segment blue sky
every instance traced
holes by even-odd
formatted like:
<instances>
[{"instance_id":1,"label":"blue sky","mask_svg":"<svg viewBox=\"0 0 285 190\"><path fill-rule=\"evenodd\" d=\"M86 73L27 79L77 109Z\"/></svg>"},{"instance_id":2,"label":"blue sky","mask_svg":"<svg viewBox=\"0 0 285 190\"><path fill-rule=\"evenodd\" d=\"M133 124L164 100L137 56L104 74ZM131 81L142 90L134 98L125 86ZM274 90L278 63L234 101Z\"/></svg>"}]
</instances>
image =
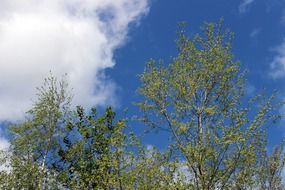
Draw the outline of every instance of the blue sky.
<instances>
[{"instance_id":1,"label":"blue sky","mask_svg":"<svg viewBox=\"0 0 285 190\"><path fill-rule=\"evenodd\" d=\"M220 18L224 18L225 26L235 33L235 37L232 45L235 58L240 61L243 69L248 69L247 82L246 87L249 94L259 93L264 89L269 94L278 89L278 97L281 102L285 97L285 77L281 76L275 77L276 71L271 68L275 58L285 52L285 47L278 52L285 38L285 0L249 0L245 1L219 0L214 1L210 0L157 0L151 2L149 14L141 20L140 25L131 29L128 41L124 47L119 49L115 53L115 59L117 63L114 68L107 71L108 76L119 86L119 96L120 108L128 108L130 115L138 113L138 109L132 104L140 99L139 95L135 92L140 84L137 75L142 73L146 62L151 58L158 60L163 58L167 64L177 54L175 45L177 22L185 20L188 24L188 33L193 34L200 32L201 25L205 22L217 22ZM285 133L284 122L282 122L269 130L269 141L270 145L278 143ZM159 140L155 136L147 135L145 142L158 144L165 137L163 134ZM282 68L282 63L285 64L284 60L278 62L278 69L283 73L285 72Z\"/></svg>"},{"instance_id":2,"label":"blue sky","mask_svg":"<svg viewBox=\"0 0 285 190\"><path fill-rule=\"evenodd\" d=\"M43 79L51 71L57 76L67 73L70 84L76 94L74 104L81 104L88 108L94 105L99 106L114 105L119 113L128 107L128 115L131 116L138 113L138 109L132 104L140 99L136 91L140 84L137 74L141 74L148 59L164 59L167 64L177 55L175 43L177 23L181 21L187 21L190 35L197 33L204 22L217 22L220 18L224 18L225 26L234 32L233 49L236 59L240 61L243 69L249 69L248 80L246 85L249 94L259 92L263 89L268 93L278 89L279 93L278 97L281 102L285 97L285 0L148 0L56 0L52 1L40 0L29 0L25 1L11 0L0 0L0 121L18 121L23 119L25 111L29 109L35 97L35 88L40 85ZM270 146L278 142L285 135L284 120L275 127L270 129ZM166 134L160 134L159 136L149 135L143 140L148 144L163 144ZM140 123L132 123L137 126L136 130L141 132L143 127ZM2 144L8 145L0 137L0 149Z\"/></svg>"}]
</instances>

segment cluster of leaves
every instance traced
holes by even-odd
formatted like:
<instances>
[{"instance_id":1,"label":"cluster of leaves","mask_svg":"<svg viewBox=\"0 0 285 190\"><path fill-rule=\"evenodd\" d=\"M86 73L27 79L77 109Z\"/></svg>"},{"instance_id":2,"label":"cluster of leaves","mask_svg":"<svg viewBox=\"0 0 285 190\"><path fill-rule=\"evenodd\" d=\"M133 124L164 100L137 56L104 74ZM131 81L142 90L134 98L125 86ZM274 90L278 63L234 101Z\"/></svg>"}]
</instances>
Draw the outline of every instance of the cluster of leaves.
<instances>
[{"instance_id":1,"label":"cluster of leaves","mask_svg":"<svg viewBox=\"0 0 285 190\"><path fill-rule=\"evenodd\" d=\"M132 134L127 135L126 131L126 121L116 119L113 110L109 106L101 116L94 107L89 113L79 106L73 112L70 108L70 97L67 92L68 92L67 84L63 81L57 83L57 79L52 76L45 80L44 85L39 89L38 98L33 107L28 113L26 121L10 127L10 131L12 135L10 151L1 153L1 165L8 164L8 169L0 171L0 189L8 189L84 189L155 189L166 186L167 182L160 182L166 178L170 179L166 171L161 170L165 163L165 155L154 149L150 150L145 148L139 143L137 138Z\"/></svg>"},{"instance_id":2,"label":"cluster of leaves","mask_svg":"<svg viewBox=\"0 0 285 190\"><path fill-rule=\"evenodd\" d=\"M138 139L131 133L127 133L127 121L123 119L117 119L113 110L109 106L102 115L94 108L87 112L79 105L74 111L70 107L71 96L69 96L67 83L63 80L59 82L52 76L46 79L42 87L38 89L38 98L29 112L26 120L19 124L9 127L12 135L10 151L1 153L1 164L8 164L8 169L0 171L0 189L118 189L122 190L135 189L147 190L152 189L182 189L204 190L227 189L247 189L278 190L285 189L282 180L282 174L285 162L283 143L275 148L270 155L266 149L267 139L266 135L267 125L279 118L275 111L278 107L274 103L274 97L265 98L259 95L255 97L247 103L244 97L244 75L240 70L239 63L235 61L231 52L231 33L223 30L221 23L215 24L208 23L203 28L203 34L189 38L183 29L179 30L178 47L178 56L168 65L152 60L148 63L144 72L140 77L142 84L138 91L143 97L143 101L137 104L144 113L140 120L152 128L161 129L169 132L170 144L164 151L160 151L153 147L146 147L139 143Z\"/></svg>"},{"instance_id":3,"label":"cluster of leaves","mask_svg":"<svg viewBox=\"0 0 285 190\"><path fill-rule=\"evenodd\" d=\"M223 31L222 20L219 24L208 23L202 28L204 33L189 38L183 29L179 31L179 37L177 41L179 54L171 63L165 66L162 62L156 63L153 59L149 62L144 72L140 77L142 82L139 92L143 95L144 100L138 104L144 112L143 120L152 127L159 128L169 131L173 143L187 164L188 172L193 176L192 181L193 189L247 189L259 187L261 183L258 179L261 167L267 177L271 175L279 175L283 167L283 160L279 160L283 151L281 146L272 158L267 158L266 151L266 126L280 117L273 111L279 108L274 102L274 97L256 96L247 105L244 96L244 74L240 70L239 63L235 61L231 52L231 43L232 34L228 31ZM265 172L264 161L276 167L276 172ZM262 187L268 186L272 187L269 182L263 182ZM274 187L279 187L276 183L281 183L281 179L276 179Z\"/></svg>"}]
</instances>

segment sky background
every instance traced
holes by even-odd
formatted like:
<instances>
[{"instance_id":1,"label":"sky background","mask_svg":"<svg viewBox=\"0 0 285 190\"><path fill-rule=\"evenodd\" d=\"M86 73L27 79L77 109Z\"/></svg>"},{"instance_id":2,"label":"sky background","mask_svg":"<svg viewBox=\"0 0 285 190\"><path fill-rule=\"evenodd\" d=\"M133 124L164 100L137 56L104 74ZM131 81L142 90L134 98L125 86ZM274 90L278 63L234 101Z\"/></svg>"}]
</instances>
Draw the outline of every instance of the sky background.
<instances>
[{"instance_id":1,"label":"sky background","mask_svg":"<svg viewBox=\"0 0 285 190\"><path fill-rule=\"evenodd\" d=\"M116 83L119 88L119 104L121 108L128 108L129 115L139 113L139 109L132 103L139 101L140 97L136 90L140 84L137 74L142 73L146 62L152 58L156 60L163 59L167 64L177 55L177 51L175 41L176 37L177 23L185 20L188 24L188 32L190 35L200 32L201 25L205 22L217 22L220 18L224 18L225 26L234 32L235 36L232 44L235 59L241 62L242 69L247 69L249 72L247 76L246 88L249 96L264 91L269 94L273 93L274 89L278 91L278 101L285 99L285 68L285 0L247 0L243 1L231 0L157 0L151 2L149 14L143 18L139 26L131 29L128 41L124 47L119 49L115 53L115 59L117 63L112 69L108 69L107 73ZM269 148L280 141L285 135L284 121L269 129ZM145 143L160 145L167 138L167 134L161 134L159 139L154 135L145 135ZM134 124L142 129L144 125Z\"/></svg>"},{"instance_id":2,"label":"sky background","mask_svg":"<svg viewBox=\"0 0 285 190\"><path fill-rule=\"evenodd\" d=\"M75 95L73 104L80 104L88 108L94 105L103 107L110 104L120 113L127 108L127 115L131 116L139 113L137 107L132 104L141 98L136 91L140 84L138 76L143 70L146 62L151 58L156 60L163 59L167 64L178 54L175 43L177 23L185 20L188 24L188 33L192 35L199 32L201 25L205 22L217 22L220 18L224 19L225 26L236 34L232 44L235 58L240 61L243 69L248 69L246 88L249 95L265 90L269 94L278 89L278 97L280 101L285 100L285 0L122 0L22 0L0 0L0 119L1 123L22 121L24 114L30 107L35 96L35 88L41 84L50 71L60 78L65 72ZM285 119L269 130L269 147L279 142L285 135ZM158 137L151 134L145 136L144 142L162 147L166 142L166 134L160 133ZM4 123L0 141L0 150L7 146ZM136 131L140 133L145 129L143 125L133 122Z\"/></svg>"}]
</instances>

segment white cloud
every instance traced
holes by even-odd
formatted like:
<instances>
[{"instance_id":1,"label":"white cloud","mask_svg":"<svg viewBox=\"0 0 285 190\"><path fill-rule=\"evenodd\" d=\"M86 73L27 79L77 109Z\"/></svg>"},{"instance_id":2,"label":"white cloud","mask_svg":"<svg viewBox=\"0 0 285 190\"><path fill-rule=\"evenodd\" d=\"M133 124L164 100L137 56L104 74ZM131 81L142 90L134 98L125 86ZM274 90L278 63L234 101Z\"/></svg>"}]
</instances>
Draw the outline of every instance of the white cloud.
<instances>
[{"instance_id":1,"label":"white cloud","mask_svg":"<svg viewBox=\"0 0 285 190\"><path fill-rule=\"evenodd\" d=\"M191 182L194 182L194 175L189 168L189 167L185 161L179 161L181 162L177 163L177 170L174 174L174 180L177 181L181 181L185 183L191 184Z\"/></svg>"},{"instance_id":2,"label":"white cloud","mask_svg":"<svg viewBox=\"0 0 285 190\"><path fill-rule=\"evenodd\" d=\"M1 137L0 138L0 151L7 151L10 145L9 141L5 138Z\"/></svg>"},{"instance_id":3,"label":"white cloud","mask_svg":"<svg viewBox=\"0 0 285 190\"><path fill-rule=\"evenodd\" d=\"M242 0L241 4L239 6L239 12L241 13L245 13L249 9L251 5L255 0Z\"/></svg>"},{"instance_id":4,"label":"white cloud","mask_svg":"<svg viewBox=\"0 0 285 190\"><path fill-rule=\"evenodd\" d=\"M5 138L4 137L0 137L0 171L9 171L10 167L9 166L9 154L8 150L10 145L9 141Z\"/></svg>"},{"instance_id":5,"label":"white cloud","mask_svg":"<svg viewBox=\"0 0 285 190\"><path fill-rule=\"evenodd\" d=\"M35 93L35 87L39 86L50 70L55 76L60 76L66 73L71 86L75 95L74 100L75 104L80 104L84 106L88 106L110 104L114 96L115 84L106 80L102 71L107 68L113 67L115 63L113 59L113 54L115 49L120 47L125 42L130 24L138 22L141 16L145 15L148 11L148 0L20 0L0 0L0 121L20 119L23 117L23 113L30 107L31 101Z\"/></svg>"},{"instance_id":6,"label":"white cloud","mask_svg":"<svg viewBox=\"0 0 285 190\"><path fill-rule=\"evenodd\" d=\"M256 28L252 30L249 36L252 38L256 37L257 36L258 36L261 31L261 29L260 28Z\"/></svg>"},{"instance_id":7,"label":"white cloud","mask_svg":"<svg viewBox=\"0 0 285 190\"><path fill-rule=\"evenodd\" d=\"M270 64L271 71L270 74L274 79L284 77L285 75L285 39L284 39L282 44L276 48L275 47L275 52L277 53L274 57L271 63Z\"/></svg>"}]
</instances>

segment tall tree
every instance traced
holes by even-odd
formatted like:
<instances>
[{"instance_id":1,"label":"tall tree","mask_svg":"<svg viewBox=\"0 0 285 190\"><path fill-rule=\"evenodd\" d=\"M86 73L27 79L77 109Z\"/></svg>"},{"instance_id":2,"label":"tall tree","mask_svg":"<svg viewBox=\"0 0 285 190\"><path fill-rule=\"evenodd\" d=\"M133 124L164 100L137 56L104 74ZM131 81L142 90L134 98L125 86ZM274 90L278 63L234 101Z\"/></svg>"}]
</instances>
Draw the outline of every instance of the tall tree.
<instances>
[{"instance_id":1,"label":"tall tree","mask_svg":"<svg viewBox=\"0 0 285 190\"><path fill-rule=\"evenodd\" d=\"M132 135L126 133L126 119L117 119L113 110L109 106L101 116L94 107L88 113L79 105L74 112L69 109L71 98L68 91L68 86L65 80L59 81L51 75L44 82L43 86L38 89L38 96L25 120L19 124L9 127L12 134L10 150L6 152L0 152L0 165L9 164L9 170L0 172L0 189L116 189L123 190L176 189L210 190L223 189L247 189L280 190L285 189L282 180L282 174L285 162L284 143L268 152L266 148L267 141L266 130L270 121L274 121L280 117L275 111L274 96L267 98L263 95L257 95L247 102L248 98L244 96L244 74L240 70L239 63L235 61L231 49L231 41L232 35L228 30L224 31L221 23L216 24L208 23L203 28L203 34L189 38L183 28L179 32L177 57L168 65L152 60L148 63L144 73L140 77L142 84L138 91L145 97L143 101L138 104L144 112L143 121L150 126L168 131L172 140L167 151L161 151L151 146L145 147Z\"/></svg>"},{"instance_id":2,"label":"tall tree","mask_svg":"<svg viewBox=\"0 0 285 190\"><path fill-rule=\"evenodd\" d=\"M153 60L149 61L145 70L140 76L142 84L138 91L145 99L137 105L144 111L143 121L152 127L163 128L170 132L175 147L181 154L182 159L187 165L187 169L190 174L189 183L193 189L249 189L256 186L255 179L259 161L258 155L264 150L265 128L267 121L278 117L271 113L274 109L272 97L268 99L258 96L250 104L244 104L244 74L240 70L239 63L235 61L231 49L232 34L228 30L223 30L222 22L217 24L209 23L205 24L201 35L197 34L192 38L188 37L183 27L179 30L178 45L178 54L169 65L165 65L161 62L157 63Z\"/></svg>"},{"instance_id":3,"label":"tall tree","mask_svg":"<svg viewBox=\"0 0 285 190\"><path fill-rule=\"evenodd\" d=\"M145 148L133 134L128 135L125 131L126 127L126 120L117 120L114 113L110 107L106 109L105 113L99 116L95 108L92 109L90 113L86 113L82 107L77 107L76 115L73 118L66 126L69 131L63 139L64 145L59 152L61 159L57 166L60 173L58 178L65 187L72 189L114 189L125 190L139 189L143 190L154 189L174 189L179 183L174 182L173 175L174 171L178 174L178 169L173 167L173 163L169 159L170 152L162 153L154 148Z\"/></svg>"},{"instance_id":4,"label":"tall tree","mask_svg":"<svg viewBox=\"0 0 285 190\"><path fill-rule=\"evenodd\" d=\"M266 150L263 150L260 155L260 161L258 169L259 169L255 176L257 181L258 187L259 189L264 190L278 190L276 189L280 190L285 189L283 183L284 179L284 175L282 174L284 171L285 158L284 149L284 142L279 146L275 146L273 149L272 153L270 154L267 153Z\"/></svg>"},{"instance_id":5,"label":"tall tree","mask_svg":"<svg viewBox=\"0 0 285 190\"><path fill-rule=\"evenodd\" d=\"M23 123L10 127L10 131L12 134L13 138L11 142L11 155L10 159L12 171L12 174L17 176L16 179L17 187L32 189L42 189L51 188L55 184L53 180L55 175L54 171L50 170L53 163L60 157L56 154L60 146L60 139L63 131L63 127L69 108L71 97L68 91L68 87L65 79L58 82L54 76L51 75L45 79L44 84L38 90L37 98L33 105L32 109L29 110L27 118ZM51 180L51 184L47 182Z\"/></svg>"},{"instance_id":6,"label":"tall tree","mask_svg":"<svg viewBox=\"0 0 285 190\"><path fill-rule=\"evenodd\" d=\"M125 189L123 181L124 179L123 167L125 167L125 158L126 136L123 131L125 127L125 121L121 120L115 121L115 114L110 107L106 109L106 111L102 116L98 116L97 112L95 108L92 109L90 114L87 114L82 107L77 107L76 115L73 118L66 126L69 132L65 136L63 140L64 146L59 152L62 162L57 166L61 167L60 171L60 180L63 181L66 186L72 189Z\"/></svg>"}]
</instances>

